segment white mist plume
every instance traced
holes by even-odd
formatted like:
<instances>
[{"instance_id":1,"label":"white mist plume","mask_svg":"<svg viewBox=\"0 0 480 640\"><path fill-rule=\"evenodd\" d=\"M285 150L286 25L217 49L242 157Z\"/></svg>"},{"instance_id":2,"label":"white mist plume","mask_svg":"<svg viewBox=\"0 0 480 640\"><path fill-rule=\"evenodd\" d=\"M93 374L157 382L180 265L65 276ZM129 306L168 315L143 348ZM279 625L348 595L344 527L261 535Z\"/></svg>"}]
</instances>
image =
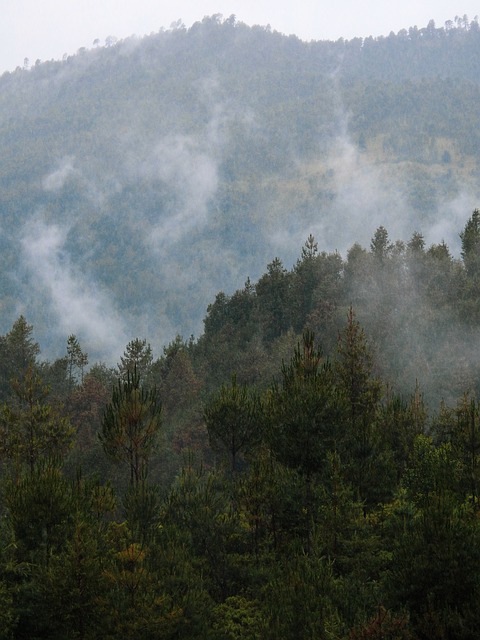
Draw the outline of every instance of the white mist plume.
<instances>
[{"instance_id":1,"label":"white mist plume","mask_svg":"<svg viewBox=\"0 0 480 640\"><path fill-rule=\"evenodd\" d=\"M169 196L159 203L160 214L156 223L148 222L147 239L146 244L157 252L161 252L182 240L193 230L201 230L208 221L209 208L216 194L219 183L218 169L221 162L223 150L229 141L228 126L231 119L236 117L234 108L229 109L222 100L216 101L217 81L214 75L195 82L196 97L209 113L209 117L204 126L194 133L176 132L162 136L149 150L141 142L138 146L143 152L143 158L127 157L127 172L130 176L164 188Z\"/></svg>"},{"instance_id":2,"label":"white mist plume","mask_svg":"<svg viewBox=\"0 0 480 640\"><path fill-rule=\"evenodd\" d=\"M49 225L40 220L33 220L24 228L22 239L23 254L27 265L45 294L55 314L60 330L67 334L76 333L85 343L86 349L99 353L108 360L113 361L127 342L124 323L114 308L107 293L87 281L83 272L76 272L64 250L67 234L67 230L55 225Z\"/></svg>"},{"instance_id":3,"label":"white mist plume","mask_svg":"<svg viewBox=\"0 0 480 640\"><path fill-rule=\"evenodd\" d=\"M437 244L445 242L453 255L459 256L461 243L460 238L460 232L462 232L467 221L474 209L478 207L478 198L472 192L462 191L453 199L443 204L439 208L438 215L424 235L428 244Z\"/></svg>"},{"instance_id":4,"label":"white mist plume","mask_svg":"<svg viewBox=\"0 0 480 640\"><path fill-rule=\"evenodd\" d=\"M55 192L62 189L69 178L75 175L77 171L74 166L74 158L67 156L60 160L58 167L48 175L43 178L42 185L45 190Z\"/></svg>"},{"instance_id":5,"label":"white mist plume","mask_svg":"<svg viewBox=\"0 0 480 640\"><path fill-rule=\"evenodd\" d=\"M355 241L367 246L375 231L380 226L386 227L391 238L406 238L410 235L409 218L405 201L401 190L394 177L388 174L387 168L371 161L367 154L362 154L347 137L338 141L336 150L329 160L329 164L334 172L334 182L336 194L329 217L331 225L328 235L331 243L334 234L338 234L338 243L335 247L345 252Z\"/></svg>"},{"instance_id":6,"label":"white mist plume","mask_svg":"<svg viewBox=\"0 0 480 640\"><path fill-rule=\"evenodd\" d=\"M150 171L154 173L151 177L166 183L174 192L176 196L176 205L174 210L168 212L168 216L154 227L150 237L150 241L154 247L159 248L163 245L177 242L193 228L204 224L207 218L208 204L215 193L218 185L217 164L214 159L201 149L199 143L189 136L176 136L162 140L156 148L151 159Z\"/></svg>"}]
</instances>

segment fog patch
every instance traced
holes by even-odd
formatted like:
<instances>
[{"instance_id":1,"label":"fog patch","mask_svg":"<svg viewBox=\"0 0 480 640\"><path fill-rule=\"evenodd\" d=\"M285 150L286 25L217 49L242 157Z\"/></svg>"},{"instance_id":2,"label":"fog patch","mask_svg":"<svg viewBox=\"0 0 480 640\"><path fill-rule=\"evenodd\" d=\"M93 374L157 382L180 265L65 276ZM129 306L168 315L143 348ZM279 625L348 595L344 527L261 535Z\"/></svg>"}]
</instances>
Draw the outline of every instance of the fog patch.
<instances>
[{"instance_id":1,"label":"fog patch","mask_svg":"<svg viewBox=\"0 0 480 640\"><path fill-rule=\"evenodd\" d=\"M149 163L147 171L152 178L165 182L175 195L175 205L168 211L164 219L159 221L152 229L149 239L150 245L159 251L165 244L176 243L193 228L202 226L206 222L209 202L216 192L218 185L217 164L214 159L201 149L198 143L193 138L186 136L175 136L165 139L157 145Z\"/></svg>"},{"instance_id":2,"label":"fog patch","mask_svg":"<svg viewBox=\"0 0 480 640\"><path fill-rule=\"evenodd\" d=\"M66 156L60 160L56 169L42 179L42 186L45 191L53 192L57 192L61 190L69 179L79 174L74 165L74 157Z\"/></svg>"},{"instance_id":3,"label":"fog patch","mask_svg":"<svg viewBox=\"0 0 480 640\"><path fill-rule=\"evenodd\" d=\"M114 361L127 341L124 322L116 310L107 292L87 280L85 272L71 263L68 253L64 249L67 237L68 230L54 224L47 224L41 220L33 220L24 227L21 242L25 263L43 294L47 296L48 304L55 315L59 330L68 335L75 332L84 343L86 350L99 355L109 361Z\"/></svg>"},{"instance_id":4,"label":"fog patch","mask_svg":"<svg viewBox=\"0 0 480 640\"><path fill-rule=\"evenodd\" d=\"M470 192L462 191L453 199L441 205L436 218L426 231L425 238L428 244L438 244L445 242L453 255L459 256L461 248L460 234L473 210L478 206L478 199Z\"/></svg>"}]
</instances>

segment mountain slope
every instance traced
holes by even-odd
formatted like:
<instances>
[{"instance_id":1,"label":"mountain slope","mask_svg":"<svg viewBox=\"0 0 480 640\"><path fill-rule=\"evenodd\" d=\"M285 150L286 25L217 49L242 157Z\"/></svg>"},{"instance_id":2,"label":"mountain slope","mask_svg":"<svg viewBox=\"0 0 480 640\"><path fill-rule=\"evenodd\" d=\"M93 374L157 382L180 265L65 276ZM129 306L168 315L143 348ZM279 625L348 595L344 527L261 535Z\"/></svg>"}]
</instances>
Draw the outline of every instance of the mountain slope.
<instances>
[{"instance_id":1,"label":"mountain slope","mask_svg":"<svg viewBox=\"0 0 480 640\"><path fill-rule=\"evenodd\" d=\"M309 232L316 236L322 249L345 251L356 241L367 243L378 225L387 226L391 236L407 240L414 230L422 231L430 242L446 239L456 251L459 230L479 196L479 72L480 33L476 22L440 29L409 30L383 39L309 43L213 16L187 30L181 28L86 51L59 62L38 63L31 69L3 75L0 81L0 171L1 285L0 326L6 331L20 311L33 323L40 341L52 349L70 333L76 333L92 356L114 360L131 337L146 336L157 346L176 335L200 334L207 304L218 290L233 291L249 276L256 279L275 255L291 265Z\"/></svg>"}]
</instances>

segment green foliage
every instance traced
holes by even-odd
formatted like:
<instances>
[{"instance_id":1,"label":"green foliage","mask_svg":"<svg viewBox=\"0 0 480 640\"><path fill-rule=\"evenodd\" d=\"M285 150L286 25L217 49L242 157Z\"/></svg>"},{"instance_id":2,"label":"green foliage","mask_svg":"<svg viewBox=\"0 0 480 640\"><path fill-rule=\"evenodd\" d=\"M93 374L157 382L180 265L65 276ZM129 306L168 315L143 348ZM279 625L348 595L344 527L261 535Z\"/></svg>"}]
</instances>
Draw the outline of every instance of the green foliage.
<instances>
[{"instance_id":1,"label":"green foliage","mask_svg":"<svg viewBox=\"0 0 480 640\"><path fill-rule=\"evenodd\" d=\"M397 538L387 587L394 607L408 607L414 626L421 637L432 639L440 637L473 637L475 633L475 609L479 586L478 525L470 507L454 504L446 492L430 493L428 503L414 513L413 517Z\"/></svg>"},{"instance_id":2,"label":"green foliage","mask_svg":"<svg viewBox=\"0 0 480 640\"><path fill-rule=\"evenodd\" d=\"M225 640L261 640L263 618L259 603L241 596L231 596L222 603L214 608L212 626L213 630L212 639Z\"/></svg>"},{"instance_id":3,"label":"green foliage","mask_svg":"<svg viewBox=\"0 0 480 640\"><path fill-rule=\"evenodd\" d=\"M184 542L193 553L207 579L207 583L210 594L216 599L222 600L229 596L233 588L234 572L231 555L232 547L238 552L237 541L238 515L232 507L232 496L225 491L225 483L223 477L214 472L208 472L190 463L183 468L167 499L164 509L163 521L165 526L176 528L186 536Z\"/></svg>"},{"instance_id":4,"label":"green foliage","mask_svg":"<svg viewBox=\"0 0 480 640\"><path fill-rule=\"evenodd\" d=\"M265 340L271 341L289 329L291 325L291 318L289 312L290 307L291 285L291 276L284 267L280 259L276 257L272 262L267 265L267 273L260 278L256 286L256 294L260 304L261 314L261 319Z\"/></svg>"},{"instance_id":5,"label":"green foliage","mask_svg":"<svg viewBox=\"0 0 480 640\"><path fill-rule=\"evenodd\" d=\"M435 447L430 436L420 435L415 440L414 447L407 471L404 476L403 482L410 500L419 507L425 507L437 496L452 495L456 491L460 470L458 460L453 456L451 444L447 443Z\"/></svg>"},{"instance_id":6,"label":"green foliage","mask_svg":"<svg viewBox=\"0 0 480 640\"><path fill-rule=\"evenodd\" d=\"M415 636L413 634L410 627L408 614L403 613L396 614L382 606L380 606L378 610L372 618L364 624L353 629L349 635L349 640L413 640Z\"/></svg>"},{"instance_id":7,"label":"green foliage","mask_svg":"<svg viewBox=\"0 0 480 640\"><path fill-rule=\"evenodd\" d=\"M441 443L445 443L450 446L459 466L460 481L461 489L465 498L469 498L474 506L478 509L479 485L479 457L480 453L479 404L473 397L466 394L458 402L456 408L448 408L443 404L439 413L434 422L434 434Z\"/></svg>"},{"instance_id":8,"label":"green foliage","mask_svg":"<svg viewBox=\"0 0 480 640\"><path fill-rule=\"evenodd\" d=\"M321 253L310 234L299 259L289 272L278 259L269 264L265 276L230 295L219 294L207 313L204 335L198 340L176 337L154 362L147 340L132 340L123 356L124 374L110 393L116 374L105 365L97 364L81 379L76 337L69 336L69 357L43 364L24 318L0 342L5 378L1 419L0 536L0 638L188 638L202 640L210 638L390 638L394 640L472 638L477 636L480 575L478 504L479 402L477 349L478 329L472 321L478 296L466 259L454 260L445 242L428 248L419 232L407 243L390 241L385 227L378 228L369 251L355 244L344 263L339 255ZM93 437L98 429L105 454L128 469L130 482L120 482ZM300 339L294 333L313 323L329 347L327 360L308 328ZM233 474L225 474L214 454L224 455ZM73 436L70 423L77 435L73 450L61 467ZM464 242L476 217L475 211L461 236ZM161 430L167 444L160 452L156 446ZM221 23L203 25L214 32ZM50 396L43 375L55 391ZM193 464L192 447L201 463Z\"/></svg>"},{"instance_id":9,"label":"green foliage","mask_svg":"<svg viewBox=\"0 0 480 640\"><path fill-rule=\"evenodd\" d=\"M379 423L381 431L381 439L391 454L395 465L397 483L400 479L413 452L415 440L418 435L425 434L427 427L428 415L422 394L417 383L415 390L409 401L404 400L402 396L394 394L388 394L380 410Z\"/></svg>"},{"instance_id":10,"label":"green foliage","mask_svg":"<svg viewBox=\"0 0 480 640\"><path fill-rule=\"evenodd\" d=\"M480 276L480 210L475 209L466 224L464 229L460 234L462 248L461 255L464 262L468 277L474 278Z\"/></svg>"},{"instance_id":11,"label":"green foliage","mask_svg":"<svg viewBox=\"0 0 480 640\"><path fill-rule=\"evenodd\" d=\"M97 638L99 633L105 633L104 620L104 612L100 604L105 597L107 582L105 574L106 561L101 555L105 552L95 533L86 522L78 519L63 550L51 558L48 566L38 577L40 588L34 608L35 616L35 626L39 637L45 634L52 638L64 639L85 638Z\"/></svg>"},{"instance_id":12,"label":"green foliage","mask_svg":"<svg viewBox=\"0 0 480 640\"><path fill-rule=\"evenodd\" d=\"M51 555L63 549L73 526L74 512L74 503L71 488L58 467L50 463L37 465L31 473L25 474L17 480L9 480L4 483L4 500L14 533L18 560L44 566L49 564Z\"/></svg>"},{"instance_id":13,"label":"green foliage","mask_svg":"<svg viewBox=\"0 0 480 640\"><path fill-rule=\"evenodd\" d=\"M298 553L278 565L265 589L264 595L266 614L265 626L262 637L270 639L279 638L292 639L325 640L330 637L335 637L339 626L339 621L332 599L333 583L331 567L325 559L316 555L306 555Z\"/></svg>"},{"instance_id":14,"label":"green foliage","mask_svg":"<svg viewBox=\"0 0 480 640\"><path fill-rule=\"evenodd\" d=\"M245 456L262 442L264 421L263 410L259 395L243 386L238 386L235 374L230 386L223 385L218 394L210 399L205 406L204 415L210 442L213 449L226 454L230 464L230 470L233 475L237 469L239 453Z\"/></svg>"},{"instance_id":15,"label":"green foliage","mask_svg":"<svg viewBox=\"0 0 480 640\"><path fill-rule=\"evenodd\" d=\"M3 406L0 421L0 452L3 459L11 463L12 467L17 470L25 466L33 473L38 463L48 458L62 457L72 444L73 430L68 419L64 417L50 405L46 403L49 391L43 384L40 377L34 368L30 365L25 372L23 379L14 381L12 385L15 393L15 399Z\"/></svg>"},{"instance_id":16,"label":"green foliage","mask_svg":"<svg viewBox=\"0 0 480 640\"><path fill-rule=\"evenodd\" d=\"M351 306L347 316L347 325L339 337L338 346L338 357L336 361L336 373L344 398L346 413L345 417L347 426L343 448L349 471L348 475L358 494L359 499L370 504L375 500L371 489L381 484L375 473L382 464L378 423L378 413L381 394L381 382L373 377L373 360L362 328L356 318Z\"/></svg>"},{"instance_id":17,"label":"green foliage","mask_svg":"<svg viewBox=\"0 0 480 640\"><path fill-rule=\"evenodd\" d=\"M270 437L271 446L280 461L292 468L300 471L308 478L321 471L326 458L327 451L332 450L341 437L342 409L339 395L334 383L334 376L330 364L322 358L321 352L315 347L313 334L308 331L303 334L302 345L298 344L290 363L283 365L281 385L276 383L272 386L268 399L271 424Z\"/></svg>"},{"instance_id":18,"label":"green foliage","mask_svg":"<svg viewBox=\"0 0 480 640\"><path fill-rule=\"evenodd\" d=\"M14 637L15 628L17 624L17 613L14 604L14 599L11 590L5 582L0 581L0 640L13 640L15 636Z\"/></svg>"},{"instance_id":19,"label":"green foliage","mask_svg":"<svg viewBox=\"0 0 480 640\"><path fill-rule=\"evenodd\" d=\"M84 374L84 370L88 362L88 354L84 353L76 336L72 334L69 337L67 341L67 355L68 363L69 383L72 388L74 380L74 369L78 369L80 374L80 382L83 383Z\"/></svg>"},{"instance_id":20,"label":"green foliage","mask_svg":"<svg viewBox=\"0 0 480 640\"><path fill-rule=\"evenodd\" d=\"M142 385L135 368L133 373L128 372L126 381L119 380L118 385L113 391L111 401L106 408L99 437L104 449L105 453L115 461L127 463L129 468L129 483L131 487L139 487L146 479L149 459L158 441L158 436L161 425L161 405L155 388L147 390Z\"/></svg>"},{"instance_id":21,"label":"green foliage","mask_svg":"<svg viewBox=\"0 0 480 640\"><path fill-rule=\"evenodd\" d=\"M151 346L147 343L146 339L142 339L136 338L128 343L118 366L119 377L124 381L128 379L128 376L138 376L140 382L144 385L147 383L153 360Z\"/></svg>"},{"instance_id":22,"label":"green foliage","mask_svg":"<svg viewBox=\"0 0 480 640\"><path fill-rule=\"evenodd\" d=\"M27 370L35 367L37 363L37 357L40 351L40 346L32 339L33 326L28 324L22 314L14 323L10 331L6 335L1 337L0 342L1 363L0 366L2 385L1 386L1 396L4 401L12 394L11 383L14 379L22 379L27 372Z\"/></svg>"}]
</instances>

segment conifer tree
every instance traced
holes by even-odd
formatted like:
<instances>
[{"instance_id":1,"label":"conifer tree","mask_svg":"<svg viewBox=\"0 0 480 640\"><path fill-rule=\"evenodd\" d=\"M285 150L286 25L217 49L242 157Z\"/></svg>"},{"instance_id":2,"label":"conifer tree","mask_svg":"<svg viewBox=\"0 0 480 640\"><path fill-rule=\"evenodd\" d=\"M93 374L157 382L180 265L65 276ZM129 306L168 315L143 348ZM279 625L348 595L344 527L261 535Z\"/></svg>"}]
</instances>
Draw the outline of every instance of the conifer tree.
<instances>
[{"instance_id":1,"label":"conifer tree","mask_svg":"<svg viewBox=\"0 0 480 640\"><path fill-rule=\"evenodd\" d=\"M128 464L129 470L129 481L130 487L137 488L146 480L149 460L157 442L161 425L161 403L155 388L147 390L141 383L140 379L135 366L133 372L128 371L126 380L118 380L118 386L113 390L112 399L105 411L99 436L105 452L108 456L114 460Z\"/></svg>"},{"instance_id":2,"label":"conifer tree","mask_svg":"<svg viewBox=\"0 0 480 640\"><path fill-rule=\"evenodd\" d=\"M135 370L135 375L138 376L140 382L144 385L147 381L151 370L153 359L151 346L146 339L135 338L128 343L120 362L117 366L120 378L125 381L128 377L128 375L132 376Z\"/></svg>"},{"instance_id":3,"label":"conifer tree","mask_svg":"<svg viewBox=\"0 0 480 640\"><path fill-rule=\"evenodd\" d=\"M475 209L466 224L463 231L460 233L461 243L461 254L468 276L472 278L480 276L480 209Z\"/></svg>"},{"instance_id":4,"label":"conifer tree","mask_svg":"<svg viewBox=\"0 0 480 640\"><path fill-rule=\"evenodd\" d=\"M346 409L346 426L344 454L349 471L349 477L357 493L357 498L363 501L367 500L372 483L375 468L378 464L378 452L377 414L381 392L381 385L379 380L373 376L373 362L364 331L356 318L352 307L350 306L347 317L347 325L338 338L338 356L335 366L335 370L344 398Z\"/></svg>"},{"instance_id":5,"label":"conifer tree","mask_svg":"<svg viewBox=\"0 0 480 640\"><path fill-rule=\"evenodd\" d=\"M3 459L11 462L18 469L26 465L32 475L38 461L48 458L60 458L66 452L73 442L73 430L68 419L64 418L47 401L49 390L43 383L39 375L32 366L28 366L23 378L13 382L15 397L12 401L4 405L0 417L0 453Z\"/></svg>"},{"instance_id":6,"label":"conifer tree","mask_svg":"<svg viewBox=\"0 0 480 640\"><path fill-rule=\"evenodd\" d=\"M306 331L289 364L284 363L282 370L282 379L280 384L275 382L269 392L269 410L271 425L269 437L272 450L280 462L301 474L305 487L305 528L309 547L314 516L313 509L313 480L320 475L324 469L328 452L335 449L341 437L343 410L341 399L336 388L332 369L328 361L324 360L321 352L315 345L314 333Z\"/></svg>"},{"instance_id":7,"label":"conifer tree","mask_svg":"<svg viewBox=\"0 0 480 640\"><path fill-rule=\"evenodd\" d=\"M4 336L0 338L0 366L1 384L0 388L1 398L5 399L11 394L12 390L10 384L13 379L20 379L25 375L28 368L37 366L37 357L40 352L40 346L32 339L33 326L28 324L24 316L22 314L14 323L11 330Z\"/></svg>"},{"instance_id":8,"label":"conifer tree","mask_svg":"<svg viewBox=\"0 0 480 640\"><path fill-rule=\"evenodd\" d=\"M229 459L230 470L233 476L237 468L239 454L246 454L261 441L263 424L262 407L258 395L244 386L238 385L235 374L230 386L223 385L218 394L212 397L205 406L204 415L211 446L216 450L226 453Z\"/></svg>"},{"instance_id":9,"label":"conifer tree","mask_svg":"<svg viewBox=\"0 0 480 640\"><path fill-rule=\"evenodd\" d=\"M74 385L74 369L77 368L80 373L80 380L83 384L84 372L85 367L88 363L88 354L83 351L76 336L72 334L67 338L67 353L68 363L69 383L71 390Z\"/></svg>"},{"instance_id":10,"label":"conifer tree","mask_svg":"<svg viewBox=\"0 0 480 640\"><path fill-rule=\"evenodd\" d=\"M263 328L265 341L268 343L289 329L291 324L289 309L291 293L291 276L284 267L282 262L279 258L275 258L272 262L267 265L267 273L262 276L257 283L256 290L259 312Z\"/></svg>"}]
</instances>

